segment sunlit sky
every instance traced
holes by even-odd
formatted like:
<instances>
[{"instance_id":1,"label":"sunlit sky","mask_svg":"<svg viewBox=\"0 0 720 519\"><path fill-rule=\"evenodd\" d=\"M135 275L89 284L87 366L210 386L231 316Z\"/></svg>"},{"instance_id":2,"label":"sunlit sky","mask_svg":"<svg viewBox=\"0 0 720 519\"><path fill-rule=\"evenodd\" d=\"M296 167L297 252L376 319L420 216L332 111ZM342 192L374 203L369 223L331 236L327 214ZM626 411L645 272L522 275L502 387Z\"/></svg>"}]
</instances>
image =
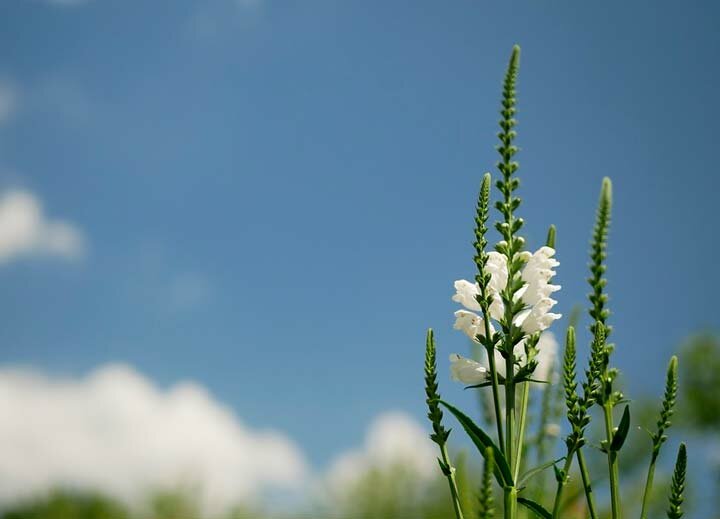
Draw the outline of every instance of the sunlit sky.
<instances>
[{"instance_id":1,"label":"sunlit sky","mask_svg":"<svg viewBox=\"0 0 720 519\"><path fill-rule=\"evenodd\" d=\"M616 188L608 273L617 364L627 375L630 395L660 393L666 359L688 333L717 327L717 204L716 141L720 130L718 5L714 2L545 2L286 0L63 1L3 0L0 4L0 189L29 194L45 208L41 234L53 243L0 250L0 363L76 377L109 362L125 362L162 386L189 379L199 382L250 426L280 429L299 443L316 467L362 440L364 428L380 412L396 408L423 420L422 360L425 328L435 327L441 354L441 387L450 400L470 400L446 375L448 353L468 351L466 339L452 328L452 282L472 275L472 216L481 174L492 169L501 78L512 43L523 47L519 89L521 208L530 247L540 246L549 223L557 224L561 312L585 303L587 250L600 181L610 175ZM63 220L66 241L50 239Z\"/></svg>"}]
</instances>

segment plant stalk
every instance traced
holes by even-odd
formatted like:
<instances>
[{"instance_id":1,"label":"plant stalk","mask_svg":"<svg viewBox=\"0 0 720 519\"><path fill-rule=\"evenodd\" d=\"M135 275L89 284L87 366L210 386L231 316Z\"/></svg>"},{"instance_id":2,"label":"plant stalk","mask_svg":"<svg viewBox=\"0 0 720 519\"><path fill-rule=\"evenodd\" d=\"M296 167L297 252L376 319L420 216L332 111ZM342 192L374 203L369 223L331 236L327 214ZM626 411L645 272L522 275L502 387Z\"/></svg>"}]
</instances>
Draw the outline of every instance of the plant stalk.
<instances>
[{"instance_id":1,"label":"plant stalk","mask_svg":"<svg viewBox=\"0 0 720 519\"><path fill-rule=\"evenodd\" d=\"M512 353L512 346L511 344L510 353L506 359L505 392L506 416L505 441L506 439L506 456L509 466L513 467L515 457L514 452L514 433L515 411L514 357ZM517 489L513 487L506 487L504 490L504 519L515 519L517 514Z\"/></svg>"},{"instance_id":2,"label":"plant stalk","mask_svg":"<svg viewBox=\"0 0 720 519\"><path fill-rule=\"evenodd\" d=\"M504 487L504 519L517 519L517 489L514 487Z\"/></svg>"},{"instance_id":3,"label":"plant stalk","mask_svg":"<svg viewBox=\"0 0 720 519\"><path fill-rule=\"evenodd\" d=\"M506 425L505 432L506 450L505 454L510 467L513 467L515 457L514 450L514 437L515 415L515 394L514 371L514 360L511 352L506 359L506 379L505 387Z\"/></svg>"},{"instance_id":4,"label":"plant stalk","mask_svg":"<svg viewBox=\"0 0 720 519\"><path fill-rule=\"evenodd\" d=\"M494 348L486 347L488 358L489 367L491 375L493 401L496 418L495 420L497 428L498 442L502 453L505 454L505 448L503 432L502 419L500 405L499 386L496 366L495 361ZM490 339L490 324L487 307L483 311L486 339Z\"/></svg>"},{"instance_id":5,"label":"plant stalk","mask_svg":"<svg viewBox=\"0 0 720 519\"><path fill-rule=\"evenodd\" d=\"M524 382L521 397L519 426L515 462L513 476L513 480L517 482L521 466L521 460L523 453L525 430L526 426L529 397L530 382Z\"/></svg>"},{"instance_id":6,"label":"plant stalk","mask_svg":"<svg viewBox=\"0 0 720 519\"><path fill-rule=\"evenodd\" d=\"M449 470L447 477L449 485L456 519L464 519L460 503L460 498L454 471L451 465L446 445L444 443L441 447L441 453L442 461Z\"/></svg>"},{"instance_id":7,"label":"plant stalk","mask_svg":"<svg viewBox=\"0 0 720 519\"><path fill-rule=\"evenodd\" d=\"M608 463L611 497L612 519L621 519L621 513L619 479L619 473L617 457L617 452L610 450L610 446L612 442L613 434L613 426L612 409L611 405L607 403L603 405L603 410L606 430Z\"/></svg>"},{"instance_id":8,"label":"plant stalk","mask_svg":"<svg viewBox=\"0 0 720 519\"><path fill-rule=\"evenodd\" d=\"M563 476L562 480L558 482L558 484L554 501L552 516L553 519L557 519L559 517L559 513L561 505L563 491L569 476L569 472L571 467L574 451L570 451L566 457L563 469Z\"/></svg>"},{"instance_id":9,"label":"plant stalk","mask_svg":"<svg viewBox=\"0 0 720 519\"><path fill-rule=\"evenodd\" d=\"M641 512L641 519L647 519L647 512L649 497L652 489L654 477L656 460L657 460L657 453L653 452L648 470L647 476L646 483L643 496Z\"/></svg>"},{"instance_id":10,"label":"plant stalk","mask_svg":"<svg viewBox=\"0 0 720 519\"><path fill-rule=\"evenodd\" d=\"M580 470L588 507L591 519L597 519L596 507L589 474L582 448L577 450L576 454Z\"/></svg>"}]
</instances>

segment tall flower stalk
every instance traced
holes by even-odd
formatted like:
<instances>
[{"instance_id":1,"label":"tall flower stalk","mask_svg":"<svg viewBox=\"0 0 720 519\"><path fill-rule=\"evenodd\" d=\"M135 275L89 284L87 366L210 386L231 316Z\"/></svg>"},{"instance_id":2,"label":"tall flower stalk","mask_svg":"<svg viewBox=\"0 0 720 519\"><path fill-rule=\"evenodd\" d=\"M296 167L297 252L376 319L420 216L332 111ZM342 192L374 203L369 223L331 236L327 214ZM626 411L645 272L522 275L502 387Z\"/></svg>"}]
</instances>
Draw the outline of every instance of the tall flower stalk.
<instances>
[{"instance_id":1,"label":"tall flower stalk","mask_svg":"<svg viewBox=\"0 0 720 519\"><path fill-rule=\"evenodd\" d=\"M440 457L438 461L442 472L448 481L454 510L457 519L464 519L460 505L460 501L457 483L455 477L455 471L450 462L447 447L447 439L451 432L442 425L443 413L439 406L440 396L438 391L436 349L433 331L428 329L426 339L425 366L425 382L426 402L428 406L428 416L433 428L433 432L430 436L431 440L437 444L440 450Z\"/></svg>"},{"instance_id":2,"label":"tall flower stalk","mask_svg":"<svg viewBox=\"0 0 720 519\"><path fill-rule=\"evenodd\" d=\"M526 239L519 234L525 222L516 214L522 200L515 194L519 187L516 138L516 89L519 66L520 48L514 46L503 81L497 167L501 177L494 183L501 197L494 204L501 217L495 224L501 240L489 251L487 235L492 180L489 172L483 176L474 217L474 262L476 269L473 281L456 280L453 300L464 307L455 312L454 328L465 333L485 355L485 359L473 360L454 353L450 355L450 372L453 379L479 391L492 391L491 420L496 428L495 439L458 408L440 399L437 386L436 353L432 331L427 332L425 378L428 415L433 427L432 439L440 448L439 465L448 482L456 517L463 518L457 483L447 452L448 431L442 424L442 406L456 418L485 461L479 517L491 517L494 506L491 487L493 479L503 491L503 518L517 519L519 505L544 519L564 517L564 491L571 476L573 460L577 460L590 519L598 518L591 476L583 453L587 443L585 433L591 421L590 409L596 404L602 411L605 435L600 447L607 457L612 519L621 519L619 469L618 457L630 430L629 406L625 406L618 427L614 423L614 408L625 403L624 396L613 386L619 370L609 365L614 346L606 341L612 330L608 324L605 265L612 200L612 188L609 178L603 180L590 251L590 309L592 341L584 380L578 384L576 373L577 339L574 326L568 327L562 370L566 415L571 430L565 438L566 455L558 460L541 460L538 466L522 472L525 447L532 442L543 444L553 392L545 388L542 399L541 428L535 440L525 440L532 388L553 383L552 371L556 345L548 328L562 315L551 312L557 302L551 297L561 287L551 283L559 263L555 258L556 229L551 225L545 244L533 252L525 250ZM658 457L670 420L677 390L677 360L673 358L668 369L666 389L657 430L652 436L653 444L643 505L643 519ZM557 485L551 513L543 504L526 497L531 479L554 465ZM671 513L679 517L684 485L684 446L671 493Z\"/></svg>"}]
</instances>

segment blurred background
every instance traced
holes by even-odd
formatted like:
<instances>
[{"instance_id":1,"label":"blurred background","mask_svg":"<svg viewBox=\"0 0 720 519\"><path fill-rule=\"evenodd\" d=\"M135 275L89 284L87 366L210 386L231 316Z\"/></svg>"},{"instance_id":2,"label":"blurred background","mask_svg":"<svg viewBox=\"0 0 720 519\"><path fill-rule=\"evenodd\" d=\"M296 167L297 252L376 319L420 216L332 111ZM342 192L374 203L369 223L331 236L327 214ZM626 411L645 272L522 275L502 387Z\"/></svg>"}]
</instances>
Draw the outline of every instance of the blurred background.
<instances>
[{"instance_id":1,"label":"blurred background","mask_svg":"<svg viewBox=\"0 0 720 519\"><path fill-rule=\"evenodd\" d=\"M558 2L283 0L0 0L0 512L7 518L87 519L296 516L393 517L444 517L446 500L425 421L422 373L425 328L434 327L439 344L441 392L449 399L471 409L476 397L447 377L447 354L469 350L463 335L453 331L452 282L472 275L472 217L481 174L493 168L501 78L512 44L523 46L519 91L521 209L530 249L542 244L548 224L558 225L559 309L566 315L586 301L587 250L601 178L611 176L615 191L608 274L616 355L626 393L653 423L669 356L680 351L682 418L660 462L666 470L679 437L687 439L690 456L689 517L709 517L717 507L720 454L720 361L716 233L718 180L715 143L720 128L718 4L714 2L615 1L598 5ZM649 443L642 430L630 433L641 460L626 468L644 470ZM465 466L469 490L478 469L469 458ZM455 454L461 457L466 444L455 434ZM553 328L560 338L567 323L564 319Z\"/></svg>"}]
</instances>

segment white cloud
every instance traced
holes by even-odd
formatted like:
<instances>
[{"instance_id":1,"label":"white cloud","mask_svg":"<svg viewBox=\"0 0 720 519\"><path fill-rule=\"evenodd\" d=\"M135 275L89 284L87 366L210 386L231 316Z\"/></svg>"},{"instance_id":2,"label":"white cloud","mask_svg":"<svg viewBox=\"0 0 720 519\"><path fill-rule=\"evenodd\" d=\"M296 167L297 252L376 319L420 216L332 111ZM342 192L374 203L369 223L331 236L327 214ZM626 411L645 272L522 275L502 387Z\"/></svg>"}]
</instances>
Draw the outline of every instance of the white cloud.
<instances>
[{"instance_id":1,"label":"white cloud","mask_svg":"<svg viewBox=\"0 0 720 519\"><path fill-rule=\"evenodd\" d=\"M0 124L7 122L13 115L17 109L19 96L17 89L14 84L6 80L0 80Z\"/></svg>"},{"instance_id":2,"label":"white cloud","mask_svg":"<svg viewBox=\"0 0 720 519\"><path fill-rule=\"evenodd\" d=\"M351 488L371 470L390 470L399 466L412 472L419 481L429 481L437 475L436 447L429 439L427 430L406 414L399 412L386 412L375 418L368 428L362 448L350 451L339 456L332 462L327 472L326 478L329 492L336 494Z\"/></svg>"},{"instance_id":3,"label":"white cloud","mask_svg":"<svg viewBox=\"0 0 720 519\"><path fill-rule=\"evenodd\" d=\"M34 255L59 257L67 259L77 259L83 256L85 251L85 240L81 231L74 225L68 222L60 220L50 220L44 214L41 201L32 193L21 190L10 190L0 196L0 263L8 262L22 256Z\"/></svg>"},{"instance_id":4,"label":"white cloud","mask_svg":"<svg viewBox=\"0 0 720 519\"><path fill-rule=\"evenodd\" d=\"M6 502L49 489L59 484L98 490L131 503L144 496L148 489L190 485L197 489L202 508L209 513L221 510L266 488L297 488L308 474L303 454L285 435L271 431L250 429L196 383L181 383L164 391L128 366L109 364L80 379L51 378L38 373L13 369L0 370L0 502Z\"/></svg>"}]
</instances>

